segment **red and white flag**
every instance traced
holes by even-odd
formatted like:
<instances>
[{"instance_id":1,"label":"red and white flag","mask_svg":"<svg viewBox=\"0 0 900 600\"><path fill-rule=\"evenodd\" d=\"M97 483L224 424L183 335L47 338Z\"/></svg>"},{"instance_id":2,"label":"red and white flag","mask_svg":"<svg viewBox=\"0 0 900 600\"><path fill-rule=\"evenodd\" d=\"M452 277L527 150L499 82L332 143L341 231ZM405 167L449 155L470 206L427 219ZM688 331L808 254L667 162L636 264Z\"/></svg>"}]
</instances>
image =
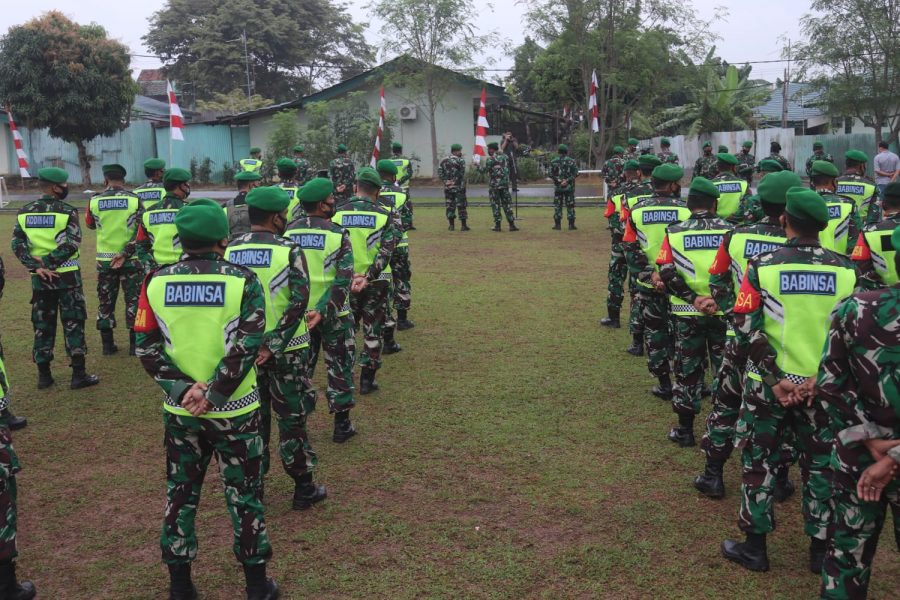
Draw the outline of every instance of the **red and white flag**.
<instances>
[{"instance_id":1,"label":"red and white flag","mask_svg":"<svg viewBox=\"0 0 900 600\"><path fill-rule=\"evenodd\" d=\"M20 177L25 178L30 178L28 167L27 158L23 148L22 139L20 134L16 127L10 107L7 107L7 111L10 129L12 134L20 172Z\"/></svg>"},{"instance_id":2,"label":"red and white flag","mask_svg":"<svg viewBox=\"0 0 900 600\"><path fill-rule=\"evenodd\" d=\"M183 141L184 139L182 130L184 125L182 112L177 102L177 99L172 85L167 79L167 94L169 99L170 111L170 123L171 139Z\"/></svg>"},{"instance_id":3,"label":"red and white flag","mask_svg":"<svg viewBox=\"0 0 900 600\"><path fill-rule=\"evenodd\" d=\"M590 90L590 95L588 101L588 107L591 117L591 130L594 132L600 132L599 123L599 108L597 100L597 94L598 82L596 74L596 71L592 71L592 74Z\"/></svg>"},{"instance_id":4,"label":"red and white flag","mask_svg":"<svg viewBox=\"0 0 900 600\"><path fill-rule=\"evenodd\" d=\"M564 104L563 110L562 111L562 115L563 119L568 119L569 117L569 108L568 104Z\"/></svg>"},{"instance_id":5,"label":"red and white flag","mask_svg":"<svg viewBox=\"0 0 900 600\"><path fill-rule=\"evenodd\" d=\"M382 85L380 92L380 117L375 139L374 146L370 163L371 167L375 168L380 156L380 151L382 135L383 134L386 105L384 93L384 88Z\"/></svg>"},{"instance_id":6,"label":"red and white flag","mask_svg":"<svg viewBox=\"0 0 900 600\"><path fill-rule=\"evenodd\" d=\"M480 163L481 157L486 155L487 146L485 138L489 125L486 116L486 88L483 87L481 95L478 117L475 133L475 145L473 153L473 160L476 164Z\"/></svg>"}]
</instances>

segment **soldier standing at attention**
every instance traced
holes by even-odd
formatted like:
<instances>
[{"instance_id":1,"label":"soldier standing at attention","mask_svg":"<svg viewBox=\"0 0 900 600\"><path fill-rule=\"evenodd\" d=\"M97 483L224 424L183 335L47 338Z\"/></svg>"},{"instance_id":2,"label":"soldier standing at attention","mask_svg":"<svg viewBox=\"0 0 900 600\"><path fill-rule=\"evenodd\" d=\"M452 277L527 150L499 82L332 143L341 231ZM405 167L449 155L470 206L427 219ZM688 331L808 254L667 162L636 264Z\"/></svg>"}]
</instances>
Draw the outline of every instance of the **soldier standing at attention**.
<instances>
[{"instance_id":1,"label":"soldier standing at attention","mask_svg":"<svg viewBox=\"0 0 900 600\"><path fill-rule=\"evenodd\" d=\"M852 149L845 152L845 160L846 168L844 172L836 181L837 186L836 193L851 198L856 204L858 213L861 220L866 225L876 223L880 220L880 210L878 204L878 190L875 182L866 176L867 165L869 158L865 153L859 150Z\"/></svg>"},{"instance_id":2,"label":"soldier standing at attention","mask_svg":"<svg viewBox=\"0 0 900 600\"><path fill-rule=\"evenodd\" d=\"M293 147L293 159L297 169L296 172L295 179L300 186L303 185L312 178L313 172L309 161L304 157L305 149L303 145L298 145Z\"/></svg>"},{"instance_id":3,"label":"soldier standing at attention","mask_svg":"<svg viewBox=\"0 0 900 600\"><path fill-rule=\"evenodd\" d=\"M853 291L857 279L849 258L820 247L818 233L828 225L828 210L822 197L808 188L794 187L787 190L785 214L780 219L789 241L781 248L750 259L734 308L735 322L740 338L748 343L748 360L742 408L736 427L735 446L742 449L743 477L739 527L747 534L744 543L726 539L721 546L722 556L752 571L765 571L769 568L766 535L774 530L773 489L785 436L794 433L803 479L803 510L806 534L810 537L810 572L820 574L827 544L827 531L830 519L830 459L832 442L826 428L827 416L820 405L801 405L792 399L792 393L809 378L817 373L831 315Z\"/></svg>"},{"instance_id":4,"label":"soldier standing at attention","mask_svg":"<svg viewBox=\"0 0 900 600\"><path fill-rule=\"evenodd\" d=\"M709 283L709 272L724 236L734 227L717 215L716 206L719 192L715 184L704 178L698 177L692 180L686 207L691 211L690 218L668 225L656 263L659 267L659 275L671 295L669 300L675 324L675 385L673 391L673 410L678 416L678 425L669 432L668 439L682 447L695 446L693 427L695 415L700 412L704 370L705 364L710 363L714 372L718 372L723 356L726 334L726 321L723 312L711 295Z\"/></svg>"},{"instance_id":5,"label":"soldier standing at attention","mask_svg":"<svg viewBox=\"0 0 900 600\"><path fill-rule=\"evenodd\" d=\"M234 238L250 231L250 226L246 202L246 198L249 192L260 184L262 178L258 172L254 171L245 171L236 175L235 178L238 188L238 194L233 198L226 202L224 209L228 219L230 235Z\"/></svg>"},{"instance_id":6,"label":"soldier standing at attention","mask_svg":"<svg viewBox=\"0 0 900 600\"><path fill-rule=\"evenodd\" d=\"M395 141L392 144L392 155L391 160L397 168L396 183L401 189L406 196L407 209L409 213L409 230L416 230L412 223L413 208L410 191L410 182L413 175L413 166L411 160L403 156L403 148L401 142Z\"/></svg>"},{"instance_id":7,"label":"soldier standing at attention","mask_svg":"<svg viewBox=\"0 0 900 600\"><path fill-rule=\"evenodd\" d=\"M779 163L783 170L792 170L791 164L781 153L782 148L779 142L773 140L770 144L770 154L767 158L775 161Z\"/></svg>"},{"instance_id":8,"label":"soldier standing at attention","mask_svg":"<svg viewBox=\"0 0 900 600\"><path fill-rule=\"evenodd\" d=\"M671 142L669 138L663 137L660 142L661 149L657 156L662 163L669 163L678 164L679 162L679 156L670 150Z\"/></svg>"},{"instance_id":9,"label":"soldier standing at attention","mask_svg":"<svg viewBox=\"0 0 900 600\"><path fill-rule=\"evenodd\" d=\"M309 377L313 378L320 348L322 348L327 372L326 396L334 421L333 442L343 443L355 435L356 431L350 419L350 411L354 405L353 365L355 354L354 318L350 308L350 288L354 268L353 252L349 233L331 221L335 211L332 182L326 178L316 178L309 181L299 192L304 216L290 224L285 235L300 247L306 259L310 281L310 308L322 316L322 321L310 330L309 365Z\"/></svg>"},{"instance_id":10,"label":"soldier standing at attention","mask_svg":"<svg viewBox=\"0 0 900 600\"><path fill-rule=\"evenodd\" d=\"M672 398L672 388L669 362L670 356L669 305L665 290L665 284L660 277L656 263L668 225L688 218L691 213L682 200L678 198L683 169L675 164L658 165L652 173L653 196L637 203L628 213L623 241L629 267L636 275L639 287L637 293L642 309L644 342L648 352L648 370L660 382L650 391L657 397L667 400Z\"/></svg>"},{"instance_id":11,"label":"soldier standing at attention","mask_svg":"<svg viewBox=\"0 0 900 600\"><path fill-rule=\"evenodd\" d=\"M253 188L246 198L252 232L231 239L224 259L254 271L264 291L266 314L265 332L256 362L260 401L261 432L264 444L263 475L268 473L271 415L273 408L279 431L279 453L284 470L295 482L292 506L294 510L304 510L327 497L325 486L313 484L313 473L317 465L317 456L310 443L306 421L315 404L315 394L308 373L309 327L315 327L321 319L321 314L314 311L307 313L310 297L310 287L307 266L303 252L284 235L287 225L287 209L290 197L283 189L274 186Z\"/></svg>"},{"instance_id":12,"label":"soldier standing at attention","mask_svg":"<svg viewBox=\"0 0 900 600\"><path fill-rule=\"evenodd\" d=\"M900 275L896 269L894 257L898 255L898 246L892 243L891 238L892 233L900 224L900 182L893 182L885 187L882 203L883 216L881 221L864 227L860 234L857 244L851 256L857 266L858 285L861 290L869 290L880 289L900 282Z\"/></svg>"},{"instance_id":13,"label":"soldier standing at attention","mask_svg":"<svg viewBox=\"0 0 900 600\"><path fill-rule=\"evenodd\" d=\"M624 150L621 146L617 145L612 148L613 156L605 162L603 169L601 174L606 184L608 193L622 185L623 169L625 161L623 157Z\"/></svg>"},{"instance_id":14,"label":"soldier standing at attention","mask_svg":"<svg viewBox=\"0 0 900 600\"><path fill-rule=\"evenodd\" d=\"M561 230L562 205L566 207L569 230L575 230L575 198L574 193L575 181L579 173L577 163L568 154L568 147L562 143L558 147L558 156L551 161L550 176L554 183L554 230Z\"/></svg>"},{"instance_id":15,"label":"soldier standing at attention","mask_svg":"<svg viewBox=\"0 0 900 600\"><path fill-rule=\"evenodd\" d=\"M701 176L711 180L716 176L717 172L716 166L717 162L717 158L712 153L712 147L711 142L707 141L702 146L702 155L696 160L693 172L693 177Z\"/></svg>"},{"instance_id":16,"label":"soldier standing at attention","mask_svg":"<svg viewBox=\"0 0 900 600\"><path fill-rule=\"evenodd\" d=\"M97 318L97 327L101 335L103 355L110 355L117 352L114 337L116 302L121 288L124 294L126 324L129 330L129 355L135 356L135 335L133 329L138 299L144 275L143 266L137 258L136 251L137 230L141 221L143 210L138 196L124 189L125 168L114 163L102 167L106 182L106 190L92 197L85 217L86 227L97 230L96 255L98 273L97 288L99 302Z\"/></svg>"},{"instance_id":17,"label":"soldier standing at attention","mask_svg":"<svg viewBox=\"0 0 900 600\"><path fill-rule=\"evenodd\" d=\"M178 212L175 222L185 253L184 259L151 272L145 281L136 322L138 354L145 369L167 395L163 405L166 456L167 496L160 545L170 576L170 599L197 599L197 593L191 578L191 564L199 551L194 523L204 477L212 455L216 457L233 528L233 550L244 571L248 600L274 600L279 595L276 583L266 577L266 564L272 556L261 497L263 445L255 364L263 342L266 323L265 293L252 271L224 260L228 234L228 222L220 207L201 201Z\"/></svg>"},{"instance_id":18,"label":"soldier standing at attention","mask_svg":"<svg viewBox=\"0 0 900 600\"><path fill-rule=\"evenodd\" d=\"M448 230L454 231L456 215L458 208L461 225L460 231L469 231L470 229L467 225L466 170L466 163L462 156L462 146L455 142L451 147L451 155L442 160L439 166L439 178L444 182L444 190L446 213L449 224Z\"/></svg>"},{"instance_id":19,"label":"soldier standing at attention","mask_svg":"<svg viewBox=\"0 0 900 600\"><path fill-rule=\"evenodd\" d=\"M402 285L396 271L398 267L398 259L408 267L408 234L404 229L404 224L399 216L406 202L406 196L398 186L394 184L397 168L391 160L379 160L376 165L377 172L382 182L382 187L378 194L377 204L390 211L393 219L396 230L401 232L401 237L390 259L391 271L391 276L382 326L382 355L390 355L403 350L395 338L395 331L398 325L395 319L394 309L398 299L398 286ZM405 254L406 261L399 257L402 243L406 243L402 250Z\"/></svg>"},{"instance_id":20,"label":"soldier standing at attention","mask_svg":"<svg viewBox=\"0 0 900 600\"><path fill-rule=\"evenodd\" d=\"M623 155L623 161L632 160L638 160L641 154L638 148L639 142L637 138L632 137L627 140L628 149Z\"/></svg>"},{"instance_id":21,"label":"soldier standing at attention","mask_svg":"<svg viewBox=\"0 0 900 600\"><path fill-rule=\"evenodd\" d=\"M509 190L509 173L508 158L506 154L499 152L499 144L491 141L488 145L488 156L480 170L489 175L489 190L494 226L491 231L501 232L501 207L508 222L510 232L519 230L515 223L514 216L511 206L511 198Z\"/></svg>"},{"instance_id":22,"label":"soldier standing at attention","mask_svg":"<svg viewBox=\"0 0 900 600\"><path fill-rule=\"evenodd\" d=\"M97 385L99 377L85 373L86 346L84 332L86 309L79 263L79 247L82 239L77 210L64 201L68 194L68 173L64 169L50 167L38 170L38 177L43 194L41 198L26 205L19 211L11 242L12 250L21 263L31 272L32 296L32 322L34 330L33 358L38 367L38 389L49 388L54 382L51 371L57 327L57 315L62 323L66 350L70 358L73 372L70 384L71 390Z\"/></svg>"},{"instance_id":23,"label":"soldier standing at attention","mask_svg":"<svg viewBox=\"0 0 900 600\"><path fill-rule=\"evenodd\" d=\"M288 207L288 222L293 221L300 217L300 211L298 195L299 189L301 185L297 179L298 169L294 160L285 157L277 160L275 164L279 179L278 187L284 190L288 193L290 200Z\"/></svg>"},{"instance_id":24,"label":"soldier standing at attention","mask_svg":"<svg viewBox=\"0 0 900 600\"><path fill-rule=\"evenodd\" d=\"M744 178L740 177L735 173L735 169L738 164L738 160L734 155L727 153L721 153L716 155L718 175L712 181L719 191L719 195L717 203L717 212L718 216L735 224L741 221L741 207L745 205L749 197L749 185Z\"/></svg>"},{"instance_id":25,"label":"soldier standing at attention","mask_svg":"<svg viewBox=\"0 0 900 600\"><path fill-rule=\"evenodd\" d=\"M338 207L350 199L352 193L356 170L352 162L347 155L347 147L342 143L337 146L336 150L337 156L330 162L328 172L329 177L335 185L335 199Z\"/></svg>"},{"instance_id":26,"label":"soldier standing at attention","mask_svg":"<svg viewBox=\"0 0 900 600\"><path fill-rule=\"evenodd\" d=\"M162 200L165 194L165 190L162 179L165 169L165 162L158 158L152 158L145 161L143 164L145 175L148 179L147 182L135 189L133 193L137 195L141 202L142 210L147 210L151 208Z\"/></svg>"},{"instance_id":27,"label":"soldier standing at attention","mask_svg":"<svg viewBox=\"0 0 900 600\"><path fill-rule=\"evenodd\" d=\"M747 197L740 210L743 217L743 223L753 223L763 218L764 214L761 208L758 194ZM760 173L760 183L771 173L784 171L781 166L776 160L764 159L759 162L758 169Z\"/></svg>"},{"instance_id":28,"label":"soldier standing at attention","mask_svg":"<svg viewBox=\"0 0 900 600\"><path fill-rule=\"evenodd\" d=\"M608 270L608 287L607 306L608 316L600 320L600 324L607 327L620 328L620 319L621 307L624 301L624 286L628 271L622 244L622 238L624 231L624 223L621 218L623 204L626 194L637 185L639 165L637 161L632 160L625 162L624 169L625 180L623 184L611 192L604 215L608 220L611 237L611 252ZM630 287L633 303L634 286Z\"/></svg>"},{"instance_id":29,"label":"soldier standing at attention","mask_svg":"<svg viewBox=\"0 0 900 600\"><path fill-rule=\"evenodd\" d=\"M741 151L736 155L738 160L739 165L738 170L739 174L746 173L746 177L748 185L752 183L753 171L756 165L755 162L755 157L750 151L753 146L753 142L748 140L743 142ZM745 167L749 167L750 171L746 171Z\"/></svg>"},{"instance_id":30,"label":"soldier standing at attention","mask_svg":"<svg viewBox=\"0 0 900 600\"><path fill-rule=\"evenodd\" d=\"M190 194L190 172L180 168L171 168L166 171L163 177L165 195L162 201L151 208L144 210L137 236L137 250L145 267L148 271L159 265L171 264L178 261L182 253L180 240L174 222L175 216L184 205Z\"/></svg>"},{"instance_id":31,"label":"soldier standing at attention","mask_svg":"<svg viewBox=\"0 0 900 600\"><path fill-rule=\"evenodd\" d=\"M369 394L379 389L375 380L376 372L381 367L382 332L392 276L390 263L391 257L402 234L397 226L398 218L393 212L379 204L377 198L383 183L375 170L369 167L362 167L357 174L356 196L350 201L339 207L331 220L348 232L353 250L354 270L350 301L355 318L356 327L363 326L364 347L358 362L361 367L360 394Z\"/></svg>"},{"instance_id":32,"label":"soldier standing at attention","mask_svg":"<svg viewBox=\"0 0 900 600\"><path fill-rule=\"evenodd\" d=\"M413 328L415 324L407 318L411 305L411 268L408 231L412 228L412 212L405 194L395 183L397 172L395 162L388 160L380 160L375 167L384 184L377 199L396 214L399 219L399 224L395 224L403 234L391 257L393 291L391 301L397 313L396 329L403 331ZM393 331L385 330L385 350L390 343L399 349L399 347L393 339Z\"/></svg>"},{"instance_id":33,"label":"soldier standing at attention","mask_svg":"<svg viewBox=\"0 0 900 600\"><path fill-rule=\"evenodd\" d=\"M9 398L0 399L0 404L3 404L5 399L5 407L0 410L0 423L4 418L9 429L14 431L19 430L27 426L27 418L14 415L9 408ZM2 387L0 390L4 395L8 392L9 386L9 382L6 373L2 345L0 345L0 372ZM2 298L3 290L5 286L5 266L0 256L0 298Z\"/></svg>"},{"instance_id":34,"label":"soldier standing at attention","mask_svg":"<svg viewBox=\"0 0 900 600\"><path fill-rule=\"evenodd\" d=\"M261 148L257 147L252 147L249 151L250 157L239 160L239 165L242 172L252 172L261 175L261 169L263 165Z\"/></svg>"},{"instance_id":35,"label":"soldier standing at attention","mask_svg":"<svg viewBox=\"0 0 900 600\"><path fill-rule=\"evenodd\" d=\"M806 171L807 177L812 178L813 174L812 167L814 161L826 161L830 163L834 163L834 159L832 155L825 152L823 143L819 141L815 141L813 144L813 154L806 160Z\"/></svg>"},{"instance_id":36,"label":"soldier standing at attention","mask_svg":"<svg viewBox=\"0 0 900 600\"><path fill-rule=\"evenodd\" d=\"M819 235L821 247L849 256L855 246L861 226L855 203L850 198L836 194L836 180L839 174L838 170L831 162L823 161L814 161L811 167L811 182L817 192L825 200L829 215L829 224Z\"/></svg>"}]
</instances>

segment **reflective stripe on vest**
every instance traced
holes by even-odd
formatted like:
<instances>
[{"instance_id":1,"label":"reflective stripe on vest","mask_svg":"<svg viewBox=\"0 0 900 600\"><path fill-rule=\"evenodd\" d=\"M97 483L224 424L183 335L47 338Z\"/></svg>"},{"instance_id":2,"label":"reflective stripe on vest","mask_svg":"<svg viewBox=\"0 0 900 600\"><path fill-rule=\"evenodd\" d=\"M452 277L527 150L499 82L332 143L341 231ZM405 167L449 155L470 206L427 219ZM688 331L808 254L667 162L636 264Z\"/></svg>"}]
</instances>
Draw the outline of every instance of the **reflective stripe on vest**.
<instances>
[{"instance_id":1,"label":"reflective stripe on vest","mask_svg":"<svg viewBox=\"0 0 900 600\"><path fill-rule=\"evenodd\" d=\"M315 228L294 228L284 234L301 248L307 263L310 282L310 307L314 306L333 284L337 273L337 260L341 247L342 233ZM337 316L343 316L349 313L349 307L342 307Z\"/></svg>"},{"instance_id":2,"label":"reflective stripe on vest","mask_svg":"<svg viewBox=\"0 0 900 600\"><path fill-rule=\"evenodd\" d=\"M846 255L852 252L852 246L848 249L848 238L850 223L853 207L852 203L832 200L833 196L824 196L829 215L829 222L825 229L819 233L820 244L825 248ZM855 245L856 240L851 240Z\"/></svg>"},{"instance_id":3,"label":"reflective stripe on vest","mask_svg":"<svg viewBox=\"0 0 900 600\"><path fill-rule=\"evenodd\" d=\"M840 303L852 293L856 283L854 268L816 264L774 264L759 267L758 272L764 317L763 330L777 355L776 362L783 371L802 377L811 377L817 373L832 314Z\"/></svg>"},{"instance_id":4,"label":"reflective stripe on vest","mask_svg":"<svg viewBox=\"0 0 900 600\"><path fill-rule=\"evenodd\" d=\"M381 246L383 232L389 218L388 214L374 211L349 210L336 212L331 221L348 231L353 250L354 266L354 273L364 273L368 271L377 256ZM391 268L388 263L382 271L382 275L391 273Z\"/></svg>"},{"instance_id":5,"label":"reflective stripe on vest","mask_svg":"<svg viewBox=\"0 0 900 600\"><path fill-rule=\"evenodd\" d=\"M746 180L732 179L734 180L725 180L713 181L720 193L717 204L717 215L723 219L727 219L738 212L741 200L746 193L749 186Z\"/></svg>"},{"instance_id":6,"label":"reflective stripe on vest","mask_svg":"<svg viewBox=\"0 0 900 600\"><path fill-rule=\"evenodd\" d=\"M180 209L174 208L164 208L160 209L152 209L143 213L142 222L145 230L152 239L152 252L155 262L159 265L171 264L177 262L182 254L181 245L174 222L175 217Z\"/></svg>"},{"instance_id":7,"label":"reflective stripe on vest","mask_svg":"<svg viewBox=\"0 0 900 600\"><path fill-rule=\"evenodd\" d=\"M256 274L265 293L266 317L265 333L272 332L288 307L290 299L290 247L263 243L246 243L227 246L225 259L249 269ZM304 314L292 338L284 350L286 352L308 346L307 324ZM301 340L305 337L305 343Z\"/></svg>"},{"instance_id":8,"label":"reflective stripe on vest","mask_svg":"<svg viewBox=\"0 0 900 600\"><path fill-rule=\"evenodd\" d=\"M139 199L131 195L111 195L91 198L89 209L95 220L97 229L96 248L96 259L100 262L110 261L112 257L121 252L130 239L135 235L137 228L137 215L139 207Z\"/></svg>"},{"instance_id":9,"label":"reflective stripe on vest","mask_svg":"<svg viewBox=\"0 0 900 600\"><path fill-rule=\"evenodd\" d=\"M876 186L869 182L851 179L841 179L839 178L836 183L836 192L837 194L851 198L855 203L861 219L864 223L870 206L866 201L874 195L876 191Z\"/></svg>"},{"instance_id":10,"label":"reflective stripe on vest","mask_svg":"<svg viewBox=\"0 0 900 600\"><path fill-rule=\"evenodd\" d=\"M148 210L164 199L165 191L164 186L160 185L158 186L147 186L138 188L132 191L139 199L144 210Z\"/></svg>"},{"instance_id":11,"label":"reflective stripe on vest","mask_svg":"<svg viewBox=\"0 0 900 600\"><path fill-rule=\"evenodd\" d=\"M43 259L65 241L65 231L67 227L70 215L66 213L38 212L34 213L22 213L17 216L18 223L28 239L28 249L32 257ZM75 271L79 269L78 257L78 251L54 271L60 273Z\"/></svg>"},{"instance_id":12,"label":"reflective stripe on vest","mask_svg":"<svg viewBox=\"0 0 900 600\"><path fill-rule=\"evenodd\" d=\"M673 258L674 264L679 274L690 289L699 296L711 296L709 284L710 277L709 270L713 263L724 236L728 229L710 229L704 230L670 232L668 236ZM670 296L673 314L696 316L705 314L676 296ZM720 315L724 313L720 311L714 314Z\"/></svg>"},{"instance_id":13,"label":"reflective stripe on vest","mask_svg":"<svg viewBox=\"0 0 900 600\"><path fill-rule=\"evenodd\" d=\"M769 236L757 233L733 232L728 249L728 253L731 258L731 271L734 278L735 290L739 289L744 277L749 259L763 253L776 250L786 244L787 238L779 236Z\"/></svg>"},{"instance_id":14,"label":"reflective stripe on vest","mask_svg":"<svg viewBox=\"0 0 900 600\"><path fill-rule=\"evenodd\" d=\"M172 274L153 276L147 285L147 298L162 332L165 355L193 381L210 382L213 378L218 364L233 344L240 321L240 308L246 281L243 277L220 274ZM260 404L256 384L256 370L254 366L247 374L227 402L222 407L215 407L200 418L231 418L256 410ZM190 416L189 412L177 405L175 399L167 398L163 406L166 411L177 415Z\"/></svg>"},{"instance_id":15,"label":"reflective stripe on vest","mask_svg":"<svg viewBox=\"0 0 900 600\"><path fill-rule=\"evenodd\" d=\"M8 408L10 401L9 394L0 385L0 411L4 411ZM8 387L9 383L9 380L4 361L0 356L0 372Z\"/></svg>"},{"instance_id":16,"label":"reflective stripe on vest","mask_svg":"<svg viewBox=\"0 0 900 600\"><path fill-rule=\"evenodd\" d=\"M638 207L631 212L631 217L634 223L637 239L649 263L657 271L656 260L666 234L666 229L669 224L685 220L690 217L691 212L686 206L670 205L650 205ZM639 285L649 288L653 287L638 280Z\"/></svg>"},{"instance_id":17,"label":"reflective stripe on vest","mask_svg":"<svg viewBox=\"0 0 900 600\"><path fill-rule=\"evenodd\" d=\"M886 286L890 286L900 282L900 277L896 268L895 257L898 251L893 248L891 238L893 229L887 229L862 232L869 248L872 263L874 269ZM894 223L894 221L888 221L888 223Z\"/></svg>"},{"instance_id":18,"label":"reflective stripe on vest","mask_svg":"<svg viewBox=\"0 0 900 600\"><path fill-rule=\"evenodd\" d=\"M244 172L258 172L262 165L262 161L256 159L246 158L239 161L240 166Z\"/></svg>"}]
</instances>

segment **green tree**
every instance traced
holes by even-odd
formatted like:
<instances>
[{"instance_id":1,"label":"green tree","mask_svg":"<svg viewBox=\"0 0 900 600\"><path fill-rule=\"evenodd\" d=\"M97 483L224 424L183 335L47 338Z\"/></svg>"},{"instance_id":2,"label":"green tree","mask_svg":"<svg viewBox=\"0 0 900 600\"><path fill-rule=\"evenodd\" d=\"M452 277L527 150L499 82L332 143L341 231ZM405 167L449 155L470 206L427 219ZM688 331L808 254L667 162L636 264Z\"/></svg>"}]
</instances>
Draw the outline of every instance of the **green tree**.
<instances>
[{"instance_id":1,"label":"green tree","mask_svg":"<svg viewBox=\"0 0 900 600\"><path fill-rule=\"evenodd\" d=\"M248 99L245 90L239 89L235 89L228 93L214 93L209 100L201 100L196 103L197 110L204 112L210 111L227 112L233 114L265 107L273 104L273 100L265 98L258 94L254 94Z\"/></svg>"},{"instance_id":2,"label":"green tree","mask_svg":"<svg viewBox=\"0 0 900 600\"><path fill-rule=\"evenodd\" d=\"M246 64L242 37L245 33L250 66L252 92L281 101L310 93L315 85L333 82L361 72L372 60L372 51L363 38L363 28L353 22L344 5L328 0L168 0L166 6L151 17L148 32L143 38L149 48L162 57L167 72L171 77L191 85L196 99L211 99L215 93L228 93L237 88L247 89Z\"/></svg>"},{"instance_id":3,"label":"green tree","mask_svg":"<svg viewBox=\"0 0 900 600\"><path fill-rule=\"evenodd\" d=\"M273 162L282 157L288 157L292 156L292 147L297 144L300 137L300 130L296 110L283 110L273 115L268 142L267 153Z\"/></svg>"},{"instance_id":4,"label":"green tree","mask_svg":"<svg viewBox=\"0 0 900 600\"><path fill-rule=\"evenodd\" d=\"M306 157L315 168L325 168L334 157L336 147L340 142L348 146L348 156L358 165L368 165L371 156L379 115L369 109L364 92L353 92L340 99L312 103L306 106L307 117L307 128L300 134L305 146ZM389 148L392 140L392 128L396 122L396 116L390 112L385 116L385 128L383 132L381 148Z\"/></svg>"},{"instance_id":5,"label":"green tree","mask_svg":"<svg viewBox=\"0 0 900 600\"><path fill-rule=\"evenodd\" d=\"M18 116L31 128L47 128L52 136L74 144L77 148L83 183L90 184L90 158L85 144L96 137L110 135L126 127L138 85L131 79L129 50L124 45L108 38L105 30L97 24L79 25L58 12L51 11L20 26L12 27L0 40L0 101L14 107Z\"/></svg>"},{"instance_id":6,"label":"green tree","mask_svg":"<svg viewBox=\"0 0 900 600\"><path fill-rule=\"evenodd\" d=\"M405 54L416 59L394 73L393 79L411 94L410 102L423 107L422 113L430 125L431 157L433 173L438 171L438 144L435 117L454 81L445 70L470 66L478 53L487 44L487 36L476 35L471 18L476 12L474 0L381 0L374 6L382 21L383 47L386 52L397 55Z\"/></svg>"},{"instance_id":7,"label":"green tree","mask_svg":"<svg viewBox=\"0 0 900 600\"><path fill-rule=\"evenodd\" d=\"M854 116L875 130L876 141L896 141L900 132L900 16L900 3L895 0L812 0L810 7L814 13L805 15L801 21L803 31L809 40L794 51L807 68L813 85L822 91L822 97L832 116Z\"/></svg>"}]
</instances>

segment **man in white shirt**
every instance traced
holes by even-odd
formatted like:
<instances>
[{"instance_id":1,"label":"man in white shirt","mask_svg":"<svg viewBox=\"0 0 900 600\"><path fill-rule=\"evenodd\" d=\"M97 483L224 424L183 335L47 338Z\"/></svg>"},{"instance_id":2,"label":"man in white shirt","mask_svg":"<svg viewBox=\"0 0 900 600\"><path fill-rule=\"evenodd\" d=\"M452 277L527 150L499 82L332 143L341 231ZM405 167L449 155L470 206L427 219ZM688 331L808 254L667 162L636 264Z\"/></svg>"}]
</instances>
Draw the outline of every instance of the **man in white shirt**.
<instances>
[{"instance_id":1,"label":"man in white shirt","mask_svg":"<svg viewBox=\"0 0 900 600\"><path fill-rule=\"evenodd\" d=\"M879 190L879 196L883 197L885 187L890 183L896 181L900 172L900 157L889 150L889 145L885 140L878 143L878 153L874 158L873 162L875 175L875 182Z\"/></svg>"}]
</instances>

